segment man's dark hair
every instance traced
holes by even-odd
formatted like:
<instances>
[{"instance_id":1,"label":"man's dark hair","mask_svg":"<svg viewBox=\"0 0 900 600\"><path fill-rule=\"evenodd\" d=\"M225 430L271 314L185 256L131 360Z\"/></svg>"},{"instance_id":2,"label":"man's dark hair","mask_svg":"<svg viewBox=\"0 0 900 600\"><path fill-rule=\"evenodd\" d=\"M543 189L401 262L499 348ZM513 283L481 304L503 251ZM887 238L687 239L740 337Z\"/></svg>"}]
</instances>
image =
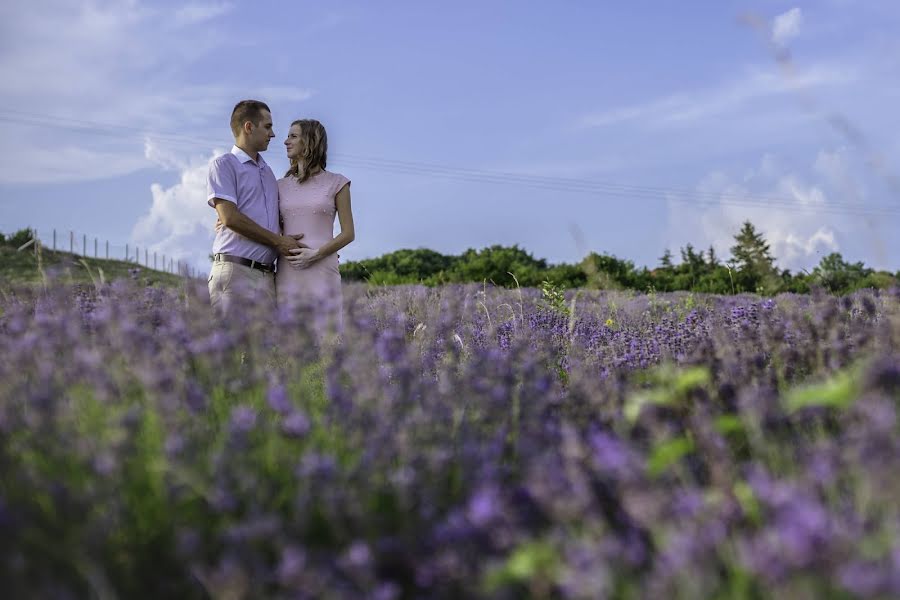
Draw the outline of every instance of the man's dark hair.
<instances>
[{"instance_id":1,"label":"man's dark hair","mask_svg":"<svg viewBox=\"0 0 900 600\"><path fill-rule=\"evenodd\" d=\"M256 100L242 100L236 104L232 113L230 124L234 136L237 137L243 126L248 120L255 125L259 125L262 118L262 110L271 112L268 106L263 102Z\"/></svg>"}]
</instances>

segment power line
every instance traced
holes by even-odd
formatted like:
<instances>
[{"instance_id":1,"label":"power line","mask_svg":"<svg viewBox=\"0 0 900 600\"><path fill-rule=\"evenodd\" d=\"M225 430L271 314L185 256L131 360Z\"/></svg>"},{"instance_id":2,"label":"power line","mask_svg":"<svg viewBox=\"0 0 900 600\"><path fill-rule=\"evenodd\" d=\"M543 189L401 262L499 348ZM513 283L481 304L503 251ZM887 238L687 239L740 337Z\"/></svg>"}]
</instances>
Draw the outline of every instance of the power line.
<instances>
[{"instance_id":1,"label":"power line","mask_svg":"<svg viewBox=\"0 0 900 600\"><path fill-rule=\"evenodd\" d=\"M340 162L346 165L360 168L379 169L390 172L414 175L424 175L474 182L501 184L520 184L535 188L553 191L612 195L621 197L654 200L665 200L702 206L735 206L765 208L779 208L792 211L808 211L847 214L893 216L900 216L900 210L887 207L874 207L843 203L833 203L825 205L805 205L784 199L770 199L732 195L719 195L708 193L696 193L691 191L661 188L648 188L596 182L590 185L578 183L568 185L560 184L550 184L539 181L512 179L501 174L488 174L482 175L462 173L450 173L438 170L428 171L419 167L406 167L398 165L386 165L371 159L341 158L337 155Z\"/></svg>"},{"instance_id":2,"label":"power line","mask_svg":"<svg viewBox=\"0 0 900 600\"><path fill-rule=\"evenodd\" d=\"M794 198L707 192L658 186L638 185L594 180L518 174L421 162L361 156L347 153L333 153L332 157L339 163L352 167L406 175L435 177L466 182L519 185L550 191L610 195L617 197L669 201L700 206L735 206L753 208L775 208L791 211L807 211L865 216L900 217L900 209L889 206L867 206L854 203L836 202L820 205L798 204ZM156 133L143 128L131 126L0 109L0 121L36 126L55 126L120 138L128 134L164 141L177 146L216 146L222 142L172 133Z\"/></svg>"}]
</instances>

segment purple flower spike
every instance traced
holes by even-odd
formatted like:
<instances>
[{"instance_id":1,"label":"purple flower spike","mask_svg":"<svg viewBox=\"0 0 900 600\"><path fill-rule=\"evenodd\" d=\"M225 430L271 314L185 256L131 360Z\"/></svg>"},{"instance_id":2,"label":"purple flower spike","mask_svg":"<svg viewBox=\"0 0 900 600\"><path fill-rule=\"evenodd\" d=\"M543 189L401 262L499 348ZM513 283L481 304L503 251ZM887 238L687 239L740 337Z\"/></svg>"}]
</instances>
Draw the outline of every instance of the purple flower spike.
<instances>
[{"instance_id":1,"label":"purple flower spike","mask_svg":"<svg viewBox=\"0 0 900 600\"><path fill-rule=\"evenodd\" d=\"M285 584L289 584L300 577L306 564L306 553L301 549L295 546L287 546L282 552L281 559L277 568L277 575L279 580Z\"/></svg>"},{"instance_id":2,"label":"purple flower spike","mask_svg":"<svg viewBox=\"0 0 900 600\"><path fill-rule=\"evenodd\" d=\"M483 527L489 524L498 513L499 503L499 497L497 491L492 487L485 487L476 492L472 497L468 504L467 515L470 522L477 527Z\"/></svg>"},{"instance_id":3,"label":"purple flower spike","mask_svg":"<svg viewBox=\"0 0 900 600\"><path fill-rule=\"evenodd\" d=\"M231 428L234 433L246 433L252 430L256 424L257 415L255 410L246 406L238 406L233 409L231 415Z\"/></svg>"},{"instance_id":4,"label":"purple flower spike","mask_svg":"<svg viewBox=\"0 0 900 600\"><path fill-rule=\"evenodd\" d=\"M310 423L306 415L299 411L296 411L285 418L282 424L282 432L289 437L300 438L306 435L310 429Z\"/></svg>"},{"instance_id":5,"label":"purple flower spike","mask_svg":"<svg viewBox=\"0 0 900 600\"><path fill-rule=\"evenodd\" d=\"M267 397L267 401L272 410L281 415L286 415L290 413L292 406L288 396L286 388L283 384L276 382L271 382L268 388Z\"/></svg>"}]
</instances>

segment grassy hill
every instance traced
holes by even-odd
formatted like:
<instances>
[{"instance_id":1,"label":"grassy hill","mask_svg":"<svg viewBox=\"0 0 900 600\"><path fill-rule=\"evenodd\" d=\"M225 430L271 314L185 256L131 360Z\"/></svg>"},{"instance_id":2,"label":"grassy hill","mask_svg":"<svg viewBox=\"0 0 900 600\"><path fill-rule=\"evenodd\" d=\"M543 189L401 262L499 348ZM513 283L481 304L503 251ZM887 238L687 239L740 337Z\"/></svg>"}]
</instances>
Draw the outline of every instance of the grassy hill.
<instances>
[{"instance_id":1,"label":"grassy hill","mask_svg":"<svg viewBox=\"0 0 900 600\"><path fill-rule=\"evenodd\" d=\"M51 280L69 283L90 283L101 276L107 281L125 278L135 279L150 285L176 286L181 282L182 276L146 268L133 262L90 258L69 253L41 248L39 254L33 246L19 252L14 246L0 245L0 287L22 284L39 283L45 277Z\"/></svg>"}]
</instances>

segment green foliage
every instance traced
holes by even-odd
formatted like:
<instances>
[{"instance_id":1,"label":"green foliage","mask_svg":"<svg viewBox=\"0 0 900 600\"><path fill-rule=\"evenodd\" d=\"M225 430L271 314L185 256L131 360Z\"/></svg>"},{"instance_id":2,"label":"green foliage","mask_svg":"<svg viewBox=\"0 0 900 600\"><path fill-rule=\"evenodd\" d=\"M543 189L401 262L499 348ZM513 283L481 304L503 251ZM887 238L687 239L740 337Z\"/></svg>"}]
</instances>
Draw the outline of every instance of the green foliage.
<instances>
[{"instance_id":1,"label":"green foliage","mask_svg":"<svg viewBox=\"0 0 900 600\"><path fill-rule=\"evenodd\" d=\"M793 412L808 407L820 407L847 408L859 395L859 389L858 366L838 372L822 383L805 385L791 390L786 394L785 403L788 411Z\"/></svg>"},{"instance_id":2,"label":"green foliage","mask_svg":"<svg viewBox=\"0 0 900 600\"><path fill-rule=\"evenodd\" d=\"M777 271L774 266L774 258L771 254L769 245L765 240L762 234L757 231L751 222L745 221L740 231L735 237L735 245L730 248L733 257L731 262L736 272L736 280L739 291L755 293L772 293L777 290Z\"/></svg>"},{"instance_id":3,"label":"green foliage","mask_svg":"<svg viewBox=\"0 0 900 600\"><path fill-rule=\"evenodd\" d=\"M708 368L700 366L683 368L677 368L672 365L666 364L639 374L640 382L650 386L630 396L627 400L624 407L624 416L631 422L636 421L645 406L650 405L677 406L685 403L691 390L707 385L711 380L712 376Z\"/></svg>"},{"instance_id":4,"label":"green foliage","mask_svg":"<svg viewBox=\"0 0 900 600\"><path fill-rule=\"evenodd\" d=\"M3 243L8 246L17 248L23 245L32 239L32 232L28 227L17 231L8 237L4 236Z\"/></svg>"},{"instance_id":5,"label":"green foliage","mask_svg":"<svg viewBox=\"0 0 900 600\"><path fill-rule=\"evenodd\" d=\"M450 256L426 249L404 249L376 258L344 263L340 266L343 279L355 281L367 281L376 285L419 284L432 286L447 283L490 283L509 288L516 285L511 272L523 287L537 287L547 282L560 289L584 288L618 290L626 289L662 292L685 291L708 294L752 293L773 295L784 292L808 293L815 285L836 294L846 294L862 288L886 289L898 284L898 277L887 271L876 272L860 263L846 263L838 252L826 256L813 272L793 274L788 270L779 270L763 235L748 220L735 236L730 259L724 263L711 246L706 251L698 250L690 243L679 249L680 262L676 263L672 252L666 248L656 268L637 267L633 262L607 253L592 252L576 264L563 263L551 265L544 260L535 258L517 245L510 247L495 245L479 250L470 249L458 256Z\"/></svg>"},{"instance_id":6,"label":"green foliage","mask_svg":"<svg viewBox=\"0 0 900 600\"><path fill-rule=\"evenodd\" d=\"M823 257L820 263L812 272L812 277L815 283L834 293L839 293L854 290L867 277L872 274L873 270L865 268L862 262L852 264L845 261L840 253L835 252Z\"/></svg>"},{"instance_id":7,"label":"green foliage","mask_svg":"<svg viewBox=\"0 0 900 600\"><path fill-rule=\"evenodd\" d=\"M735 498L737 499L743 511L753 523L757 523L761 522L762 512L759 502L755 494L749 484L744 481L739 481L734 484L733 490Z\"/></svg>"},{"instance_id":8,"label":"green foliage","mask_svg":"<svg viewBox=\"0 0 900 600\"><path fill-rule=\"evenodd\" d=\"M670 466L694 450L694 445L693 440L689 437L679 437L666 441L655 446L650 456L647 461L647 468L650 475L655 477L661 474Z\"/></svg>"},{"instance_id":9,"label":"green foliage","mask_svg":"<svg viewBox=\"0 0 900 600\"><path fill-rule=\"evenodd\" d=\"M450 273L450 282L470 282L487 281L499 286L512 287L516 285L511 273L517 278L521 286L532 287L537 285L543 280L542 275L548 266L545 260L535 258L529 253L515 245L511 247L495 245L481 250L468 249L459 258Z\"/></svg>"},{"instance_id":10,"label":"green foliage","mask_svg":"<svg viewBox=\"0 0 900 600\"><path fill-rule=\"evenodd\" d=\"M553 581L560 566L561 561L556 551L552 546L544 542L537 541L525 543L517 547L500 567L488 571L485 578L484 585L489 594L503 587L518 584L525 584L538 580L548 583Z\"/></svg>"},{"instance_id":11,"label":"green foliage","mask_svg":"<svg viewBox=\"0 0 900 600\"><path fill-rule=\"evenodd\" d=\"M385 284L418 283L429 280L439 283L444 279L443 274L451 268L458 258L444 255L432 250L420 248L418 249L402 249L376 258L344 263L340 266L342 277L347 280L366 281Z\"/></svg>"},{"instance_id":12,"label":"green foliage","mask_svg":"<svg viewBox=\"0 0 900 600\"><path fill-rule=\"evenodd\" d=\"M16 251L22 244L14 245L13 238L7 237L7 243L0 246L0 287L15 284L33 284L43 282L45 277L67 283L95 285L122 279L134 279L149 286L177 287L183 284L183 278L175 274L144 268L132 262L81 257L63 251L54 251L42 246L38 249L33 245L22 251Z\"/></svg>"},{"instance_id":13,"label":"green foliage","mask_svg":"<svg viewBox=\"0 0 900 600\"><path fill-rule=\"evenodd\" d=\"M566 302L565 296L562 290L548 281L543 281L540 286L542 297L540 301L540 305L547 309L567 317L570 317L570 309Z\"/></svg>"},{"instance_id":14,"label":"green foliage","mask_svg":"<svg viewBox=\"0 0 900 600\"><path fill-rule=\"evenodd\" d=\"M640 288L647 277L646 269L638 270L632 261L620 259L610 254L599 254L591 252L586 258L581 261L580 266L587 276L587 286L596 289L607 289Z\"/></svg>"},{"instance_id":15,"label":"green foliage","mask_svg":"<svg viewBox=\"0 0 900 600\"><path fill-rule=\"evenodd\" d=\"M565 289L586 287L587 281L587 276L584 270L578 265L563 264L551 266L544 271L545 280L552 283L558 287Z\"/></svg>"},{"instance_id":16,"label":"green foliage","mask_svg":"<svg viewBox=\"0 0 900 600\"><path fill-rule=\"evenodd\" d=\"M855 285L855 289L863 289L867 288L882 289L888 289L900 283L900 278L893 275L886 271L875 271L869 273L864 277Z\"/></svg>"}]
</instances>

